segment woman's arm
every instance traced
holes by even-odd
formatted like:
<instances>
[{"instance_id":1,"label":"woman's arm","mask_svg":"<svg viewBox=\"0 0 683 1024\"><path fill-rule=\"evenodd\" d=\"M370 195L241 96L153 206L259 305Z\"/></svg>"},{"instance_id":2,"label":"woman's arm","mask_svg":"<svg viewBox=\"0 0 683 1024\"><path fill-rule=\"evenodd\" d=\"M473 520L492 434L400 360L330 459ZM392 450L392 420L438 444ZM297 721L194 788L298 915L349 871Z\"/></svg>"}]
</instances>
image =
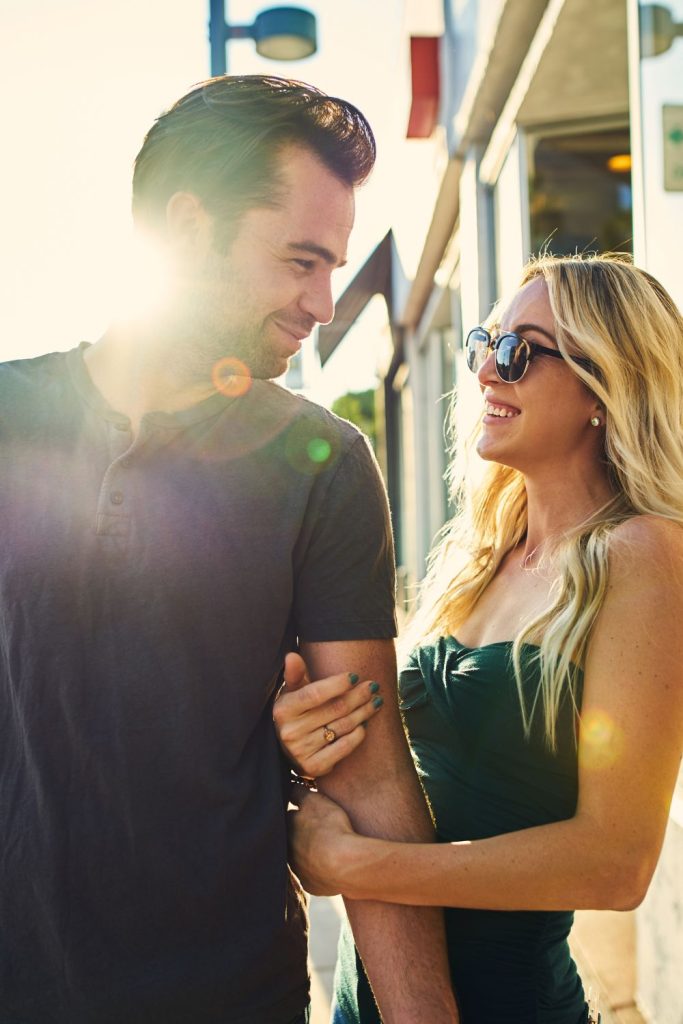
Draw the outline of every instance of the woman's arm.
<instances>
[{"instance_id":1,"label":"woman's arm","mask_svg":"<svg viewBox=\"0 0 683 1024\"><path fill-rule=\"evenodd\" d=\"M576 815L570 820L468 843L442 844L402 844L357 836L346 821L321 801L306 802L294 833L297 867L315 891L341 891L350 898L489 909L632 908L643 899L659 854L683 746L683 534L678 526L651 518L637 518L616 530L610 558L609 588L592 637L586 665L579 749L579 796Z\"/></svg>"}]
</instances>

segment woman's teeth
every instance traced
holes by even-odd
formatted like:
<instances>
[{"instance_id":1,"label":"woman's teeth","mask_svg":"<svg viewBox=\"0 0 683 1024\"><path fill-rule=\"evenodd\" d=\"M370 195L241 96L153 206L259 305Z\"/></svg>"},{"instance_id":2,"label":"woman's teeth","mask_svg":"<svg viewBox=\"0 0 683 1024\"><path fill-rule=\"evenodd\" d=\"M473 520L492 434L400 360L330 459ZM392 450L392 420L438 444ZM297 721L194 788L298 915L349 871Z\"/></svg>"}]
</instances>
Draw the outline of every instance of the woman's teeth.
<instances>
[{"instance_id":1,"label":"woman's teeth","mask_svg":"<svg viewBox=\"0 0 683 1024\"><path fill-rule=\"evenodd\" d=\"M519 415L519 410L515 410L508 408L496 406L486 403L485 409L487 414L503 418L510 418Z\"/></svg>"}]
</instances>

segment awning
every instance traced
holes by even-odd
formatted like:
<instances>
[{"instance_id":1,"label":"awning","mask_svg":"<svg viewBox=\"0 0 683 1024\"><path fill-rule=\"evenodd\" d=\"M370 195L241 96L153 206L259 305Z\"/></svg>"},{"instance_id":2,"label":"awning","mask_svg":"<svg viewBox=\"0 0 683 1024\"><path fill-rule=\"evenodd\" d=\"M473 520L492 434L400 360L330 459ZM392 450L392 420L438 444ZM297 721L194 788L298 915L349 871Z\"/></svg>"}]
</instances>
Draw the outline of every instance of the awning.
<instances>
[{"instance_id":1,"label":"awning","mask_svg":"<svg viewBox=\"0 0 683 1024\"><path fill-rule=\"evenodd\" d=\"M391 229L377 246L337 301L335 315L331 323L320 327L317 336L317 344L321 365L325 364L364 310L369 301L377 294L383 295L391 313L392 253L394 246Z\"/></svg>"}]
</instances>

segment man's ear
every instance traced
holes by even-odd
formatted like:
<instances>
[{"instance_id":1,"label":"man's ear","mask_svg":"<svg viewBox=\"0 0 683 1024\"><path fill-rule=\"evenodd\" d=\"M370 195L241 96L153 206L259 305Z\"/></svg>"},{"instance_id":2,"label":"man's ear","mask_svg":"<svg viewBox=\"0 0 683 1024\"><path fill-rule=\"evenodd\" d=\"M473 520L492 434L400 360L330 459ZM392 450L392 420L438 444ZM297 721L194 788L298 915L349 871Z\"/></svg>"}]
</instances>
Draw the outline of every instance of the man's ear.
<instances>
[{"instance_id":1,"label":"man's ear","mask_svg":"<svg viewBox=\"0 0 683 1024\"><path fill-rule=\"evenodd\" d=\"M210 245L213 227L213 220L198 197L192 193L179 191L173 194L168 201L166 208L166 216L167 236L170 246L179 253L196 255L197 250L204 250Z\"/></svg>"}]
</instances>

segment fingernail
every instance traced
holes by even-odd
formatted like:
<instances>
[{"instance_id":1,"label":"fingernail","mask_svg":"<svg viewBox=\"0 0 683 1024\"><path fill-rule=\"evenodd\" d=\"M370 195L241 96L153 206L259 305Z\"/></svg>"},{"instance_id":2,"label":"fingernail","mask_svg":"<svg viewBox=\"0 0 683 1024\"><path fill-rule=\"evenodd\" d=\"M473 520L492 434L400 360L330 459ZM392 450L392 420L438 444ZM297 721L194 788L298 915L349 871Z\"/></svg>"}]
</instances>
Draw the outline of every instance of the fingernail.
<instances>
[{"instance_id":1,"label":"fingernail","mask_svg":"<svg viewBox=\"0 0 683 1024\"><path fill-rule=\"evenodd\" d=\"M349 673L348 677L351 685L356 685L359 680L359 676L357 674L353 673Z\"/></svg>"},{"instance_id":2,"label":"fingernail","mask_svg":"<svg viewBox=\"0 0 683 1024\"><path fill-rule=\"evenodd\" d=\"M374 681L370 683L369 688L370 692L374 694L375 693L379 692L380 687L378 683Z\"/></svg>"},{"instance_id":3,"label":"fingernail","mask_svg":"<svg viewBox=\"0 0 683 1024\"><path fill-rule=\"evenodd\" d=\"M383 704L384 702L382 697L376 697L373 701L373 705L376 709L380 708Z\"/></svg>"}]
</instances>

